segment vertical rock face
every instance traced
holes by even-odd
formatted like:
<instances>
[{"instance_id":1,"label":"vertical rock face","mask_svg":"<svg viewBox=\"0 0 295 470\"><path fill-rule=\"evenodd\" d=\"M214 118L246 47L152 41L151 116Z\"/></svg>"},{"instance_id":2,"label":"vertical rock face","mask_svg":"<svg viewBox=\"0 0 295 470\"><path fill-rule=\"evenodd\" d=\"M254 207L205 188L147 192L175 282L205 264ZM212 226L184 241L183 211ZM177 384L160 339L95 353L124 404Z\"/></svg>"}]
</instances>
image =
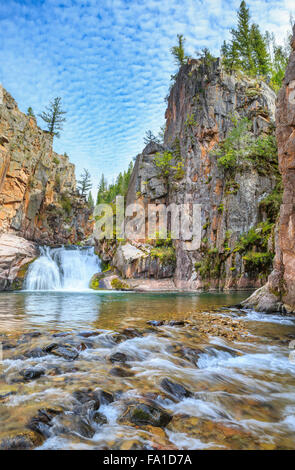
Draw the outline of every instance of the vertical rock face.
<instances>
[{"instance_id":1,"label":"vertical rock face","mask_svg":"<svg viewBox=\"0 0 295 470\"><path fill-rule=\"evenodd\" d=\"M264 82L243 76L229 75L221 68L219 60L207 64L200 60L190 60L188 64L181 67L168 99L164 145L150 143L137 158L127 196L127 204L136 202L142 204L146 210L149 203L181 204L185 203L201 205L202 244L199 250L191 250L191 240L177 240L173 242L175 256L171 258L174 265L173 273L175 284L178 288L188 289L211 288L236 288L259 287L266 279L271 267L271 257L261 273L255 264L258 258L253 255L257 247L236 248L240 237L252 228L258 239L268 216L264 208L264 200L273 193L278 181L278 170L269 161L264 167L262 161L251 159L247 152L247 145L240 151L235 169L227 170L220 165L215 151L237 124L247 117L250 127L248 137L252 139L274 135L275 94ZM161 175L155 161L156 155L165 152L172 157L168 177ZM273 237L269 236L268 247L264 248L265 256L273 251ZM247 250L252 250L247 262Z\"/></svg>"},{"instance_id":2,"label":"vertical rock face","mask_svg":"<svg viewBox=\"0 0 295 470\"><path fill-rule=\"evenodd\" d=\"M89 218L91 213L84 198L80 197L76 190L76 183L74 171L74 165L70 163L67 155L58 155L52 149L52 136L38 127L35 119L20 112L15 101L0 84L0 290L15 289L21 288L28 264L38 255L38 244L54 245L59 244L74 244L87 238L92 233L92 224Z\"/></svg>"},{"instance_id":3,"label":"vertical rock face","mask_svg":"<svg viewBox=\"0 0 295 470\"><path fill-rule=\"evenodd\" d=\"M285 310L295 312L295 28L294 26L292 45L293 51L291 54L282 87L279 93L277 101L276 122L276 131L278 146L279 167L282 177L284 191L282 205L281 205L276 246L276 253L273 271L269 277L267 285L255 293L245 302L245 306L249 306L261 311L268 311Z\"/></svg>"},{"instance_id":4,"label":"vertical rock face","mask_svg":"<svg viewBox=\"0 0 295 470\"><path fill-rule=\"evenodd\" d=\"M275 269L280 272L283 281L277 287L281 292L283 302L295 309L295 27L294 32L292 46L293 50L286 73L282 89L280 90L278 98L276 119L277 127L277 136L279 155L279 167L282 175L284 191L283 196L283 201L280 212L279 241L275 265Z\"/></svg>"},{"instance_id":5,"label":"vertical rock face","mask_svg":"<svg viewBox=\"0 0 295 470\"><path fill-rule=\"evenodd\" d=\"M11 231L26 239L45 244L72 243L80 241L90 233L91 227L89 220L90 212L84 199L77 194L74 167L66 155L58 155L52 149L52 136L38 127L34 118L28 116L19 111L16 103L6 90L0 86L0 233Z\"/></svg>"}]
</instances>

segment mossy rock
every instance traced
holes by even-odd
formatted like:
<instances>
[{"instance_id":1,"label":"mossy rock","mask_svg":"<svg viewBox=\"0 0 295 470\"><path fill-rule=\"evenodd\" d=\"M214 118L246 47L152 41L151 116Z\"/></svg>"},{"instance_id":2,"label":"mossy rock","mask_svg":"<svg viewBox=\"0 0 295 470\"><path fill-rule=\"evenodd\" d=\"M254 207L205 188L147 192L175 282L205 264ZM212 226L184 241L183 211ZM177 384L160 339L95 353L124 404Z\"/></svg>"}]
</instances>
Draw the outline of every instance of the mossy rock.
<instances>
[{"instance_id":1,"label":"mossy rock","mask_svg":"<svg viewBox=\"0 0 295 470\"><path fill-rule=\"evenodd\" d=\"M98 273L93 275L90 281L89 286L90 289L97 290L102 289L101 284L100 286L100 282L105 276L105 274L103 273Z\"/></svg>"},{"instance_id":2,"label":"mossy rock","mask_svg":"<svg viewBox=\"0 0 295 470\"><path fill-rule=\"evenodd\" d=\"M25 278L28 270L30 266L37 258L35 258L30 261L21 266L21 267L18 272L16 277L12 283L11 288L11 290L22 290Z\"/></svg>"},{"instance_id":3,"label":"mossy rock","mask_svg":"<svg viewBox=\"0 0 295 470\"><path fill-rule=\"evenodd\" d=\"M130 290L130 286L125 282L117 278L113 278L115 279L112 279L111 284L112 288L116 290L120 290L122 291L126 290Z\"/></svg>"}]
</instances>

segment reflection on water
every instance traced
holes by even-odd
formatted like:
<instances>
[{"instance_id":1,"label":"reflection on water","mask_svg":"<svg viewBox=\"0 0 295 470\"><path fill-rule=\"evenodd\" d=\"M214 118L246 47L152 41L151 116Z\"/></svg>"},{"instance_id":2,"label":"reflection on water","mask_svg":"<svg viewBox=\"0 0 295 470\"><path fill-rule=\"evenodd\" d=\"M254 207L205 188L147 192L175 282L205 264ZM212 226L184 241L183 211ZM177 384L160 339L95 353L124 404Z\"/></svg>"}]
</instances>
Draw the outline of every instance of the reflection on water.
<instances>
[{"instance_id":1,"label":"reflection on water","mask_svg":"<svg viewBox=\"0 0 295 470\"><path fill-rule=\"evenodd\" d=\"M245 292L224 294L220 293L183 294L171 293L140 293L84 292L32 292L4 293L0 294L0 331L6 331L10 328L14 330L37 328L75 329L92 327L97 328L118 328L122 322L126 327L126 321L136 325L145 324L147 320L184 318L195 311L201 311L207 308L236 304L242 301L249 293Z\"/></svg>"}]
</instances>

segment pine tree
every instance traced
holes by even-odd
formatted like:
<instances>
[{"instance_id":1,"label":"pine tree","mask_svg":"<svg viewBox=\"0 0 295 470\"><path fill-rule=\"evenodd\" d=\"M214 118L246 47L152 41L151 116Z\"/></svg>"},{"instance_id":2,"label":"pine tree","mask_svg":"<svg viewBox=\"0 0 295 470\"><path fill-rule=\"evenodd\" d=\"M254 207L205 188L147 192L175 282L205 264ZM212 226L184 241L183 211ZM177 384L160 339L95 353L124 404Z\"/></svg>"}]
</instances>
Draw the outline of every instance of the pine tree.
<instances>
[{"instance_id":1,"label":"pine tree","mask_svg":"<svg viewBox=\"0 0 295 470\"><path fill-rule=\"evenodd\" d=\"M88 197L88 204L89 208L93 209L94 207L94 202L93 197L91 192L90 190Z\"/></svg>"},{"instance_id":2,"label":"pine tree","mask_svg":"<svg viewBox=\"0 0 295 470\"><path fill-rule=\"evenodd\" d=\"M250 33L251 41L251 46L253 51L254 73L256 75L267 76L270 71L270 58L267 47L267 42L266 37L263 37L257 24L252 24Z\"/></svg>"},{"instance_id":3,"label":"pine tree","mask_svg":"<svg viewBox=\"0 0 295 470\"><path fill-rule=\"evenodd\" d=\"M159 138L154 135L149 129L147 132L146 130L146 134L144 138L144 144L147 145L150 143L160 143L160 142Z\"/></svg>"},{"instance_id":4,"label":"pine tree","mask_svg":"<svg viewBox=\"0 0 295 470\"><path fill-rule=\"evenodd\" d=\"M27 110L27 114L28 116L33 118L36 119L35 115L33 111L32 107L29 107Z\"/></svg>"},{"instance_id":5,"label":"pine tree","mask_svg":"<svg viewBox=\"0 0 295 470\"><path fill-rule=\"evenodd\" d=\"M102 174L100 182L98 186L97 200L97 204L99 204L103 202L104 198L104 196L108 188L107 182L105 178L104 174Z\"/></svg>"},{"instance_id":6,"label":"pine tree","mask_svg":"<svg viewBox=\"0 0 295 470\"><path fill-rule=\"evenodd\" d=\"M244 69L245 70L250 73L254 71L254 66L251 47L250 20L250 14L245 1L242 0L240 7L238 11L238 26L236 30L232 28L231 32L233 37L233 43L235 43L238 52L240 57L240 61Z\"/></svg>"},{"instance_id":7,"label":"pine tree","mask_svg":"<svg viewBox=\"0 0 295 470\"><path fill-rule=\"evenodd\" d=\"M171 48L171 54L173 55L175 63L179 67L185 64L188 58L189 57L185 55L184 49L184 45L185 39L182 34L180 35L178 34L177 36L178 42L177 46L175 46Z\"/></svg>"},{"instance_id":8,"label":"pine tree","mask_svg":"<svg viewBox=\"0 0 295 470\"><path fill-rule=\"evenodd\" d=\"M240 63L238 50L236 41L232 41L229 45L224 41L221 51L222 62L224 66L227 71L231 72L240 68Z\"/></svg>"},{"instance_id":9,"label":"pine tree","mask_svg":"<svg viewBox=\"0 0 295 470\"><path fill-rule=\"evenodd\" d=\"M92 188L91 180L91 176L88 170L84 168L84 174L83 172L80 176L81 179L78 182L78 189L83 197L84 196L85 196L88 191Z\"/></svg>"},{"instance_id":10,"label":"pine tree","mask_svg":"<svg viewBox=\"0 0 295 470\"><path fill-rule=\"evenodd\" d=\"M63 116L67 113L61 109L61 97L56 97L53 102L52 101L48 107L46 107L46 111L38 115L47 123L48 127L48 131L54 136L59 137L60 135L59 131L63 129L63 123L67 120Z\"/></svg>"}]
</instances>

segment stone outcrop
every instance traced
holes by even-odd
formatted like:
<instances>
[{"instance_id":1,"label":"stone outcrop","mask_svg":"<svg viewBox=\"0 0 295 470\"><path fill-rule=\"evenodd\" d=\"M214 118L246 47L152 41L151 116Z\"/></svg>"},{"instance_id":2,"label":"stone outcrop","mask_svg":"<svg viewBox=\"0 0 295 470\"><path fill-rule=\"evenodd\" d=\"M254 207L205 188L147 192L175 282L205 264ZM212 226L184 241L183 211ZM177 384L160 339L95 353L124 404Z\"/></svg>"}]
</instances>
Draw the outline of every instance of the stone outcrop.
<instances>
[{"instance_id":1,"label":"stone outcrop","mask_svg":"<svg viewBox=\"0 0 295 470\"><path fill-rule=\"evenodd\" d=\"M121 254L122 248L118 247L118 255L114 256L117 246L113 244L99 245L99 251L106 252L111 247L112 255L108 258L126 277L157 278L173 277L175 287L179 289L237 289L263 286L271 267L271 255L274 251L274 234L270 235L265 257L268 261L261 272L245 258L246 252L237 248L241 235L247 234L250 229L261 233L268 217L264 201L275 190L279 176L277 168L271 166L264 168L246 156L240 155L235 170L229 171L219 165L216 150L239 121L248 118L251 128L249 132L253 139L274 135L275 93L262 81L225 73L218 60L208 64L201 60L190 60L187 65L182 66L171 89L166 114L166 128L163 145L152 142L137 156L127 195L127 204L138 203L147 211L148 204L201 204L202 243L200 249L192 250L191 239L172 240L171 246L156 247L152 242L150 250L158 260L160 268L155 271L146 269L148 255L124 265ZM172 158L166 168L166 175L155 163L157 156L165 153ZM147 226L144 237L136 243L128 241L144 252L149 252ZM171 263L167 275L161 267L163 259ZM250 247L252 256L257 247Z\"/></svg>"},{"instance_id":2,"label":"stone outcrop","mask_svg":"<svg viewBox=\"0 0 295 470\"><path fill-rule=\"evenodd\" d=\"M282 175L283 186L284 188L282 205L281 205L276 248L276 253L273 271L269 277L267 284L260 291L256 291L248 300L244 302L244 306L249 308L252 307L259 311L280 311L295 312L295 28L294 26L292 45L293 51L291 54L282 87L279 93L277 101L276 120L276 132L278 144L279 169Z\"/></svg>"},{"instance_id":3,"label":"stone outcrop","mask_svg":"<svg viewBox=\"0 0 295 470\"><path fill-rule=\"evenodd\" d=\"M38 127L35 119L26 115L19 110L15 101L4 88L0 87L0 233L11 231L27 239L43 244L77 243L87 237L91 232L91 226L89 218L91 212L87 206L85 199L80 197L76 191L75 168L69 161L67 155L57 155L52 148L52 135Z\"/></svg>"},{"instance_id":4,"label":"stone outcrop","mask_svg":"<svg viewBox=\"0 0 295 470\"><path fill-rule=\"evenodd\" d=\"M15 101L5 89L0 85L0 290L20 287L25 270L25 265L37 256L37 244L55 245L60 244L74 244L85 240L92 232L91 212L84 198L80 196L76 190L75 169L74 165L70 163L67 155L59 155L52 150L52 135L38 127L35 119L26 115L19 110Z\"/></svg>"},{"instance_id":5,"label":"stone outcrop","mask_svg":"<svg viewBox=\"0 0 295 470\"><path fill-rule=\"evenodd\" d=\"M37 245L13 234L2 234L0 237L0 290L4 290L17 289L22 287L22 282L29 264L33 260L37 257L39 253Z\"/></svg>"}]
</instances>

